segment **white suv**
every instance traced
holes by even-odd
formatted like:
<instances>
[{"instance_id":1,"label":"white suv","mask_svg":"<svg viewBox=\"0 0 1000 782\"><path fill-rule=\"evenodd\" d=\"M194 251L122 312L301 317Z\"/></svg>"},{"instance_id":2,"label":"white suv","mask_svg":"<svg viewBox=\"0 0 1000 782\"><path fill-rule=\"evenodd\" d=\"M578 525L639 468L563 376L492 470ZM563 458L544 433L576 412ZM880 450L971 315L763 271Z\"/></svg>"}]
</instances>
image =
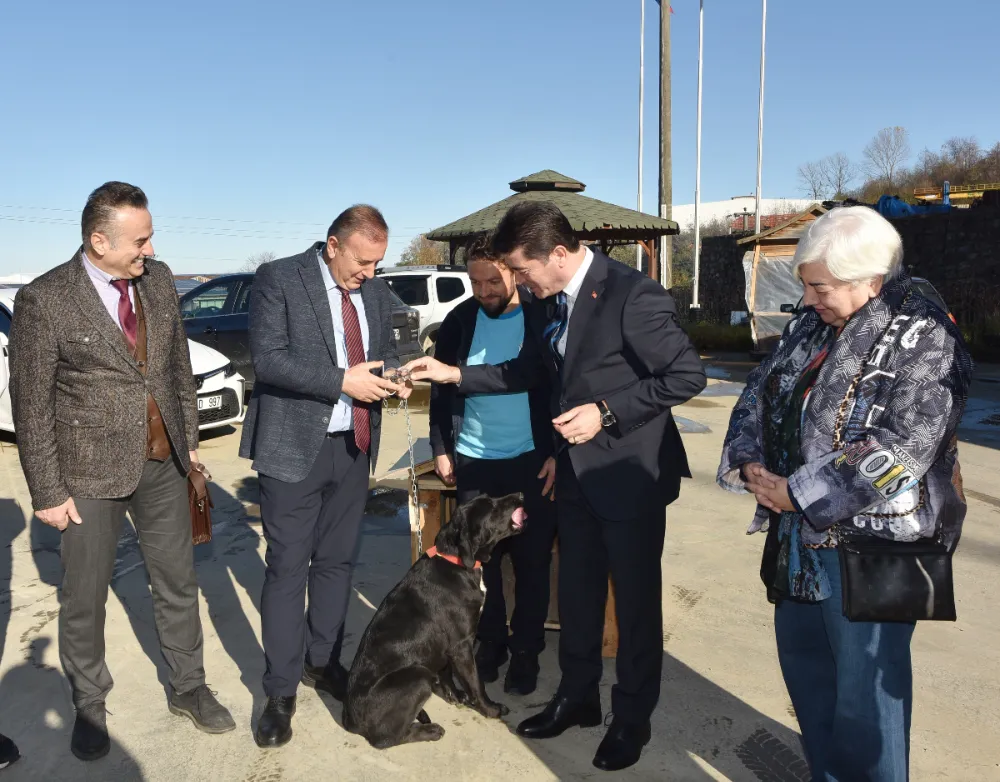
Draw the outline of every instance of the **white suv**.
<instances>
[{"instance_id":1,"label":"white suv","mask_svg":"<svg viewBox=\"0 0 1000 782\"><path fill-rule=\"evenodd\" d=\"M418 343L428 355L432 355L440 326L446 315L457 305L472 295L471 287L466 266L437 265L433 266L409 266L380 268L376 273L390 285L396 295L408 305L416 309L419 315Z\"/></svg>"}]
</instances>

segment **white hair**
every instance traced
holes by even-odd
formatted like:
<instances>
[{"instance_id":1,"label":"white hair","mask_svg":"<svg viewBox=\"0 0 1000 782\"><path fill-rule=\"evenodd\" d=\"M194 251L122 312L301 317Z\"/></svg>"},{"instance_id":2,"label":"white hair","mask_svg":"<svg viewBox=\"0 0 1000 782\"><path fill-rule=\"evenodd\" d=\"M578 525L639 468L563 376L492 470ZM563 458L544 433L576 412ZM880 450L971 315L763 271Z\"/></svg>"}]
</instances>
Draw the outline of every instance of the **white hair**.
<instances>
[{"instance_id":1,"label":"white hair","mask_svg":"<svg viewBox=\"0 0 1000 782\"><path fill-rule=\"evenodd\" d=\"M804 236L799 240L793 261L793 271L798 278L801 265L816 262L823 263L833 276L842 281L856 283L881 277L885 279L895 278L901 271L903 255L902 240L895 228L883 217L874 210L865 206L836 207L814 221Z\"/></svg>"}]
</instances>

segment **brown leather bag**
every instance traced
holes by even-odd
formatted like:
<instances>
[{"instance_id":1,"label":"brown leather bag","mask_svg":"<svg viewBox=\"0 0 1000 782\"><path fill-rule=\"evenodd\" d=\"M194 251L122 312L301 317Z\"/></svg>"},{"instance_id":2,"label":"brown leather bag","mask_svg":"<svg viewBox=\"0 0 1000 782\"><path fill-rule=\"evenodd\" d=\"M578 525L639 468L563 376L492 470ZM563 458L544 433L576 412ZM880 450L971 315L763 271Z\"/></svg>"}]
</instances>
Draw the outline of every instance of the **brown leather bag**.
<instances>
[{"instance_id":1,"label":"brown leather bag","mask_svg":"<svg viewBox=\"0 0 1000 782\"><path fill-rule=\"evenodd\" d=\"M211 541L212 533L211 508L214 507L208 488L206 477L200 470L192 468L187 477L190 510L192 525L192 538L194 546Z\"/></svg>"}]
</instances>

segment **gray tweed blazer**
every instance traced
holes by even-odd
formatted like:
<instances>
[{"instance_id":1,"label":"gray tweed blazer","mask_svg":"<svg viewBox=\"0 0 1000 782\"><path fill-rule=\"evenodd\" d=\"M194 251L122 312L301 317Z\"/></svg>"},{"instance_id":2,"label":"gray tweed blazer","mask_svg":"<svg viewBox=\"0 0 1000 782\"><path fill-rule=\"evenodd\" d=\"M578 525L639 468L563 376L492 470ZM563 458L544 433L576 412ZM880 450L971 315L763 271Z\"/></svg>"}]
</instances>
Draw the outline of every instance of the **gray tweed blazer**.
<instances>
[{"instance_id":1,"label":"gray tweed blazer","mask_svg":"<svg viewBox=\"0 0 1000 782\"><path fill-rule=\"evenodd\" d=\"M253 459L253 470L285 482L299 482L308 475L321 448L334 405L340 396L345 368L337 366L335 335L324 279L316 257L319 242L301 254L261 265L257 270L250 298L249 337L255 376L254 390L243 426L240 457ZM384 360L386 368L400 366L391 323L391 293L386 281L376 277L363 283L361 290L369 332L368 361ZM379 448L381 420L381 405L371 404L371 468L374 472Z\"/></svg>"},{"instance_id":2,"label":"gray tweed blazer","mask_svg":"<svg viewBox=\"0 0 1000 782\"><path fill-rule=\"evenodd\" d=\"M9 347L13 412L20 459L36 511L56 506L70 498L122 498L135 491L146 461L146 392L151 392L159 407L174 451L186 471L189 464L188 451L198 448L198 423L195 385L173 277L166 264L150 259L135 286L146 318L148 365L145 377L129 351L119 327L106 310L84 268L80 250L71 259L24 286L16 296Z\"/></svg>"}]
</instances>

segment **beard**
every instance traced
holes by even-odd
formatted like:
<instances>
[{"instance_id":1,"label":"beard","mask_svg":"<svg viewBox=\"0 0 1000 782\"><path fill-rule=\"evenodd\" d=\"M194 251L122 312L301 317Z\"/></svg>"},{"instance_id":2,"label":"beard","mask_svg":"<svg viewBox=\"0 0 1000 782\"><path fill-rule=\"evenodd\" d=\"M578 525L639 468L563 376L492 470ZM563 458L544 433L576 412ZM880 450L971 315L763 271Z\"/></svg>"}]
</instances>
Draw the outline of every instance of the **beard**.
<instances>
[{"instance_id":1,"label":"beard","mask_svg":"<svg viewBox=\"0 0 1000 782\"><path fill-rule=\"evenodd\" d=\"M504 313L513 297L513 293L503 298L497 299L493 299L489 301L479 301L480 307L488 317L495 319L499 317Z\"/></svg>"}]
</instances>

